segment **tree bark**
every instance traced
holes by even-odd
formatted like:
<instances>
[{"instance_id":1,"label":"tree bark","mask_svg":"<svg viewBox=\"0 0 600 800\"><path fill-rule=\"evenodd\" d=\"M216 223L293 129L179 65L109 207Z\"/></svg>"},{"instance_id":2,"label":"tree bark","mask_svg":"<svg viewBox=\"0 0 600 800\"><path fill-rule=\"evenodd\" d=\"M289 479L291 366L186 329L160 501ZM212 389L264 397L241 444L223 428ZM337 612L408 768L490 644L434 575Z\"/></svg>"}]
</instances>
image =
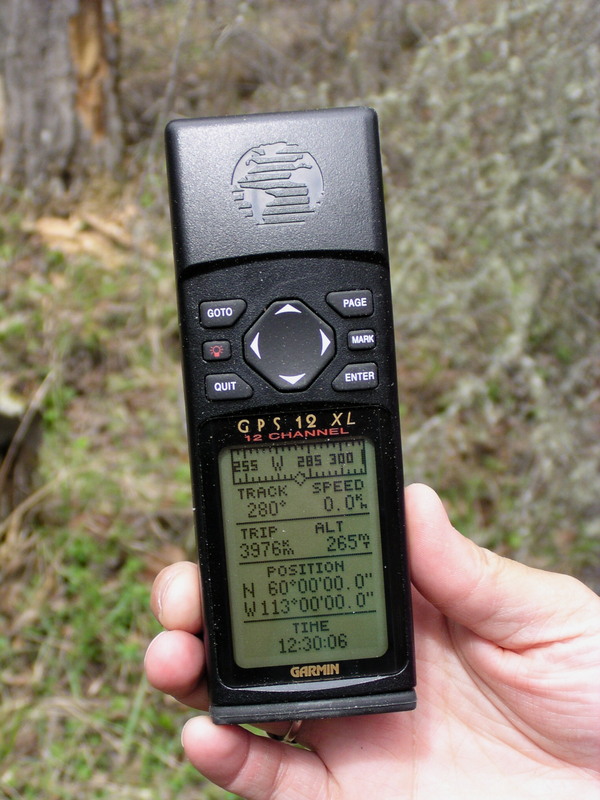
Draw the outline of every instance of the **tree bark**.
<instances>
[{"instance_id":1,"label":"tree bark","mask_svg":"<svg viewBox=\"0 0 600 800\"><path fill-rule=\"evenodd\" d=\"M0 177L9 194L25 194L35 203L45 203L50 198L78 188L87 174L98 169L114 169L122 158L123 138L118 99L118 72L117 68L118 30L114 0L4 0L0 20L0 65L3 81L3 96L4 118L0 124L0 131L3 135Z\"/></svg>"}]
</instances>

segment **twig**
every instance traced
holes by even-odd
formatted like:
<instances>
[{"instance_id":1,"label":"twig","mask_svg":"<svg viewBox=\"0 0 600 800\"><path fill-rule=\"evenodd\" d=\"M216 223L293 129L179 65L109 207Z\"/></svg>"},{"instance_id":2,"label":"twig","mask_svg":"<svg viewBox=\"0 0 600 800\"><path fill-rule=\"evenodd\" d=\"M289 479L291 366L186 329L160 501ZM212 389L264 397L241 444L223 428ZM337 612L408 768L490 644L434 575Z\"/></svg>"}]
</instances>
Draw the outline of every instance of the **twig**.
<instances>
[{"instance_id":1,"label":"twig","mask_svg":"<svg viewBox=\"0 0 600 800\"><path fill-rule=\"evenodd\" d=\"M184 43L189 35L192 18L196 10L197 0L188 0L188 7L182 20L178 38L171 60L170 68L164 95L162 99L161 106L157 114L155 126L150 141L147 153L144 173L140 182L140 187L144 187L154 161L157 148L162 136L162 128L171 108L176 89L181 53Z\"/></svg>"},{"instance_id":2,"label":"twig","mask_svg":"<svg viewBox=\"0 0 600 800\"><path fill-rule=\"evenodd\" d=\"M53 479L25 498L20 504L16 506L6 518L0 524L0 536L2 536L8 531L15 528L16 524L20 522L25 514L33 508L51 492L62 476L57 474Z\"/></svg>"},{"instance_id":3,"label":"twig","mask_svg":"<svg viewBox=\"0 0 600 800\"><path fill-rule=\"evenodd\" d=\"M51 369L42 382L36 391L12 439L6 454L0 466L0 495L1 495L20 448L34 420L42 405L44 400L56 377L56 369Z\"/></svg>"}]
</instances>

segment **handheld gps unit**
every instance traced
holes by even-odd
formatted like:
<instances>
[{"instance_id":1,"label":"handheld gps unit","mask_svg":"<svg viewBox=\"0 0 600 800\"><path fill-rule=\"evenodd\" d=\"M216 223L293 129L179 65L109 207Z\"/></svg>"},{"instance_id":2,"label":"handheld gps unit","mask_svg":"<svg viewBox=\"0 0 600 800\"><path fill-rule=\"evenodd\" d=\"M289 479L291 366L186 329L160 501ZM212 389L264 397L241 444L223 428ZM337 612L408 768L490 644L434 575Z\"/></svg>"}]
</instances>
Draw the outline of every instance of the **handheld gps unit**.
<instances>
[{"instance_id":1,"label":"handheld gps unit","mask_svg":"<svg viewBox=\"0 0 600 800\"><path fill-rule=\"evenodd\" d=\"M216 723L257 722L409 710L416 704L410 593L404 526L403 483L390 284L377 120L371 108L338 109L175 121L167 125L166 142L192 478L203 597L211 715Z\"/></svg>"}]
</instances>

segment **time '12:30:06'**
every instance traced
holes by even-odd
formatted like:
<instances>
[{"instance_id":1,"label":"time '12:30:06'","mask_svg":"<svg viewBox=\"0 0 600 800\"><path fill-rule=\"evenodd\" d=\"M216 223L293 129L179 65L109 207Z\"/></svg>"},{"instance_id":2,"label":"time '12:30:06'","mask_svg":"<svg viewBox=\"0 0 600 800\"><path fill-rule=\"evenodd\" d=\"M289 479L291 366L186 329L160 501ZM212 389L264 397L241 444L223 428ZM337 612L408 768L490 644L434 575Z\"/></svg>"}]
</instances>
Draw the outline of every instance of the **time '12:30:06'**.
<instances>
[{"instance_id":1,"label":"time '12:30:06'","mask_svg":"<svg viewBox=\"0 0 600 800\"><path fill-rule=\"evenodd\" d=\"M279 652L282 654L290 654L326 650L345 649L348 645L348 640L346 634L331 634L325 635L310 635L299 637L289 637L278 639Z\"/></svg>"}]
</instances>

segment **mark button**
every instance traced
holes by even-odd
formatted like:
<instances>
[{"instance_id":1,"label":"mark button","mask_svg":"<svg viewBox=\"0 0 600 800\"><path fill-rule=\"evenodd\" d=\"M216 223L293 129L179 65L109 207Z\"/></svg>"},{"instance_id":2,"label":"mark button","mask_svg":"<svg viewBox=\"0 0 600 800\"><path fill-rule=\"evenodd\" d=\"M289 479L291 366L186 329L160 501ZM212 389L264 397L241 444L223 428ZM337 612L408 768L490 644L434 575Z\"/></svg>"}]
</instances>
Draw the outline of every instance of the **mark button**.
<instances>
[{"instance_id":1,"label":"mark button","mask_svg":"<svg viewBox=\"0 0 600 800\"><path fill-rule=\"evenodd\" d=\"M352 350L365 350L374 348L376 344L376 336L375 331L370 329L366 330L353 330L348 333L348 348Z\"/></svg>"}]
</instances>

